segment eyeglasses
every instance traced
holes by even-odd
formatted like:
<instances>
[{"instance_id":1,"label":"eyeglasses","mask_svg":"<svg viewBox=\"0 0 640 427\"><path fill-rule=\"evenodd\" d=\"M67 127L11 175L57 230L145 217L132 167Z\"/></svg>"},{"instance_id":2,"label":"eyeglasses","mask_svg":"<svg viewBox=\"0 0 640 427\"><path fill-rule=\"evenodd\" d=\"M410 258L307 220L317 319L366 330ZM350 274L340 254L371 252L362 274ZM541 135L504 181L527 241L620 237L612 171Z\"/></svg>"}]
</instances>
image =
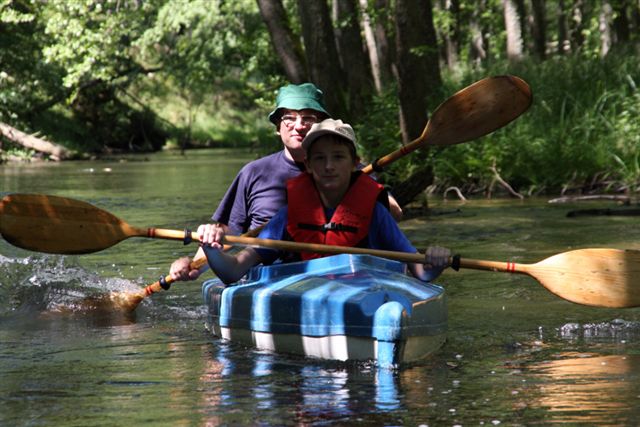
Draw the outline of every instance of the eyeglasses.
<instances>
[{"instance_id":1,"label":"eyeglasses","mask_svg":"<svg viewBox=\"0 0 640 427\"><path fill-rule=\"evenodd\" d=\"M291 114L286 114L281 117L281 121L288 127L293 127L297 122L299 118L303 126L308 126L312 125L318 121L318 117L316 115L308 114L303 115Z\"/></svg>"}]
</instances>

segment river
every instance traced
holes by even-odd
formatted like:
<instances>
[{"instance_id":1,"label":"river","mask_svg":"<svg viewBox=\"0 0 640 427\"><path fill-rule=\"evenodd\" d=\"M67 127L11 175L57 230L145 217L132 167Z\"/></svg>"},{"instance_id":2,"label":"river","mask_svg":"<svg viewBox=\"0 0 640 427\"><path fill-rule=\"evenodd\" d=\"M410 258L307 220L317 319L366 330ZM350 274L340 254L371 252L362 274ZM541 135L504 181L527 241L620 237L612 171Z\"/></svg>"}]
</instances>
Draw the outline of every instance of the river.
<instances>
[{"instance_id":1,"label":"river","mask_svg":"<svg viewBox=\"0 0 640 427\"><path fill-rule=\"evenodd\" d=\"M396 371L378 370L366 363L357 365L321 362L249 349L214 338L204 327L205 314L201 294L201 281L174 284L170 290L147 297L133 314L86 310L80 305L87 297L138 290L166 274L173 259L196 251L180 242L132 238L92 255L58 256L25 251L0 240L0 425L48 426L157 425L376 425L438 426L443 425L635 425L640 417L640 310L589 307L570 303L549 292L537 280L521 275L467 270L447 271L437 280L448 292L449 325L447 342L437 353L419 365ZM84 200L136 226L184 229L207 221L238 169L253 157L244 151L198 150L181 155L170 152L133 156L117 161L87 161L0 166L0 196L15 192L42 193ZM532 263L571 249L597 247L640 249L639 219L632 217L565 217L569 209L609 207L606 203L550 204L543 199L448 201L432 198L433 215L402 220L401 227L418 248L439 243L468 258Z\"/></svg>"}]
</instances>

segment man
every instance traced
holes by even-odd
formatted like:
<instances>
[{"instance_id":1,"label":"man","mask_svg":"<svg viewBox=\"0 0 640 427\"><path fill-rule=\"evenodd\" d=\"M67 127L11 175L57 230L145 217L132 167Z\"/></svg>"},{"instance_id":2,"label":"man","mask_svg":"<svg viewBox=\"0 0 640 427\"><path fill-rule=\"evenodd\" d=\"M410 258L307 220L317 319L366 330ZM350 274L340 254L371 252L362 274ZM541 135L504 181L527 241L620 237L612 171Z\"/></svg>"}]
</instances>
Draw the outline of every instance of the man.
<instances>
[{"instance_id":1,"label":"man","mask_svg":"<svg viewBox=\"0 0 640 427\"><path fill-rule=\"evenodd\" d=\"M276 100L276 107L267 117L275 125L283 146L283 150L251 162L242 168L230 186L211 219L224 227L225 231L232 234L240 234L256 228L267 222L286 202L286 181L300 174L304 168L303 164L305 153L302 147L302 141L313 124L330 116L325 107L322 92L312 82L299 85L288 85L280 88ZM190 269L191 260L188 256L177 259L171 266L170 273L173 280L194 280L208 268ZM194 258L201 258L204 254L200 248Z\"/></svg>"},{"instance_id":2,"label":"man","mask_svg":"<svg viewBox=\"0 0 640 427\"><path fill-rule=\"evenodd\" d=\"M313 124L330 117L324 104L322 91L310 82L299 85L287 85L280 88L276 100L276 106L267 118L275 125L283 146L283 150L251 162L242 168L230 186L211 219L221 225L226 233L239 234L258 228L267 222L286 202L286 181L302 173L304 167L305 151L302 147L302 141ZM206 265L198 270L190 267L191 261L190 257L182 257L172 263L170 273L173 280L195 280L207 269ZM396 219L401 218L402 212L396 201L389 195L388 202L391 211ZM204 253L199 249L194 258L204 257Z\"/></svg>"},{"instance_id":3,"label":"man","mask_svg":"<svg viewBox=\"0 0 640 427\"><path fill-rule=\"evenodd\" d=\"M260 238L346 246L357 246L378 249L415 253L416 250L399 228L389 212L378 199L384 188L370 177L357 171L358 162L354 129L340 120L327 119L313 125L302 144L306 152L305 165L307 171L289 180L287 184L288 205L283 206L260 233ZM223 282L230 283L237 281L252 267L260 263L270 264L279 258L286 262L319 257L325 255L313 253L292 254L269 249L245 248L234 256L221 251L226 229L218 224L200 225L198 230L209 264ZM439 247L429 247L423 264L409 264L409 269L415 277L427 281L436 277L448 264L450 250Z\"/></svg>"}]
</instances>

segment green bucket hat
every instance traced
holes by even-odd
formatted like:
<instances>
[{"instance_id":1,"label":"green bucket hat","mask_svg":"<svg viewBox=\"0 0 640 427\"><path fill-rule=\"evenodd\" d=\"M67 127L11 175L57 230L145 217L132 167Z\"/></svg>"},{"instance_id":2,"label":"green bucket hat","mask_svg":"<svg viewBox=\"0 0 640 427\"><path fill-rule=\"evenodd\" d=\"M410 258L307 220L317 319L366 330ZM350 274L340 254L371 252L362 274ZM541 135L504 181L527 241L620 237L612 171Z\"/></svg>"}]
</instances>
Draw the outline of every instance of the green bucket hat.
<instances>
[{"instance_id":1,"label":"green bucket hat","mask_svg":"<svg viewBox=\"0 0 640 427\"><path fill-rule=\"evenodd\" d=\"M276 107L268 116L269 120L277 126L280 118L280 114L279 110L283 108L294 110L312 109L330 116L324 107L323 92L310 82L298 85L289 85L281 87L276 98Z\"/></svg>"}]
</instances>

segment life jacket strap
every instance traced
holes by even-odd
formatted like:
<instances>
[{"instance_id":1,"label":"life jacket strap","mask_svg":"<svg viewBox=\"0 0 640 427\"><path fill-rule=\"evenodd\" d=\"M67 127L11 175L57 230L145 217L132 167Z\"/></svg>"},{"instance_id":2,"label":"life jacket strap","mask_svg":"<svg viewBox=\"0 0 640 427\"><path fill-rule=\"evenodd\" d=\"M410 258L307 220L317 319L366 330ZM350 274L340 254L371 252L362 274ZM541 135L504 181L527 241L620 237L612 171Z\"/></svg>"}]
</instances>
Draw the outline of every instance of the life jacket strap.
<instances>
[{"instance_id":1,"label":"life jacket strap","mask_svg":"<svg viewBox=\"0 0 640 427\"><path fill-rule=\"evenodd\" d=\"M358 227L350 226L339 223L334 222L330 222L322 225L312 224L298 223L298 228L307 230L320 231L324 233L328 231L340 231L356 233L358 232Z\"/></svg>"}]
</instances>

